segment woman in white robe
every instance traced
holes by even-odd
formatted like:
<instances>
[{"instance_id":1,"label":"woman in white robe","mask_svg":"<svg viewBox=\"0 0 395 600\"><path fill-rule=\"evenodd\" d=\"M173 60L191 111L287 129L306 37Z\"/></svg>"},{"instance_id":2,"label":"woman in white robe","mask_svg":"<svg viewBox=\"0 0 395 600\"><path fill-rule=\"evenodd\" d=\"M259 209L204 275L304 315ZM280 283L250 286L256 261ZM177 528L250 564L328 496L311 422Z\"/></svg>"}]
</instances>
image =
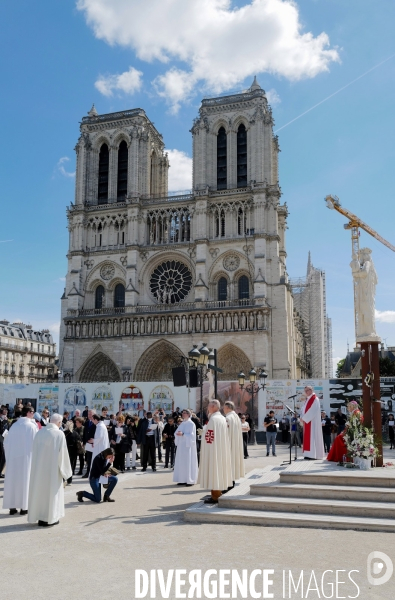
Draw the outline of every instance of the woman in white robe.
<instances>
[{"instance_id":1,"label":"woman in white robe","mask_svg":"<svg viewBox=\"0 0 395 600\"><path fill-rule=\"evenodd\" d=\"M31 469L32 450L34 439L38 431L33 418L34 409L31 413L27 413L29 416L20 417L11 427L7 436L5 437L4 446L6 461L6 471L4 483L3 508L10 508L10 514L14 514L18 508L24 513L28 508L28 498Z\"/></svg>"},{"instance_id":2,"label":"woman in white robe","mask_svg":"<svg viewBox=\"0 0 395 600\"><path fill-rule=\"evenodd\" d=\"M196 428L191 419L191 411L186 409L182 411L183 422L178 427L175 433L175 441L176 449L175 463L173 475L173 481L179 484L184 484L188 486L192 486L197 482L198 474L197 448L196 443Z\"/></svg>"},{"instance_id":3,"label":"woman in white robe","mask_svg":"<svg viewBox=\"0 0 395 600\"><path fill-rule=\"evenodd\" d=\"M45 526L50 526L58 523L60 518L64 517L64 490L63 481L69 479L72 475L72 471L64 433L59 428L62 422L62 416L58 414L53 414L49 424L38 432L33 443L32 463L29 493L29 502L28 523L34 523L38 520L38 525Z\"/></svg>"},{"instance_id":4,"label":"woman in white robe","mask_svg":"<svg viewBox=\"0 0 395 600\"><path fill-rule=\"evenodd\" d=\"M96 426L95 435L94 434L93 445L92 457L91 466L93 463L93 461L98 454L104 450L110 448L108 432L107 428L103 421L97 415L93 415L92 420Z\"/></svg>"}]
</instances>

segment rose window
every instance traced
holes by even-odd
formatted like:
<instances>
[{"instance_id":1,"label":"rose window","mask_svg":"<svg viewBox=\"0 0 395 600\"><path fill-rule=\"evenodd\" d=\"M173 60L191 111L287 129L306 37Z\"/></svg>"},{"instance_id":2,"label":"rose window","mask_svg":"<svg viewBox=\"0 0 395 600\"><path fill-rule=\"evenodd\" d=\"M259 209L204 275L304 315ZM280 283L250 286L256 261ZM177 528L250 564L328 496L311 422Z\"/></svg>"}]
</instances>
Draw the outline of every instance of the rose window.
<instances>
[{"instance_id":1,"label":"rose window","mask_svg":"<svg viewBox=\"0 0 395 600\"><path fill-rule=\"evenodd\" d=\"M169 304L173 304L183 301L188 295L192 286L192 275L188 267L178 261L165 261L154 270L150 279L150 289L152 294L159 303Z\"/></svg>"}]
</instances>

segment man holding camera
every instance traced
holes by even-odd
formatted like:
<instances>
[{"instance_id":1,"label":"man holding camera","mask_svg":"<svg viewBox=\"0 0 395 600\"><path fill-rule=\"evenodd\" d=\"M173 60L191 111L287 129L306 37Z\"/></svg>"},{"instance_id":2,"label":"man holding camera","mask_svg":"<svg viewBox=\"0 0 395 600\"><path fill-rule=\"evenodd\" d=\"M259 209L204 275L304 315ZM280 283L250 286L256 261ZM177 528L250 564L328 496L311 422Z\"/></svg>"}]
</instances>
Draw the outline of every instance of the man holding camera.
<instances>
[{"instance_id":1,"label":"man holding camera","mask_svg":"<svg viewBox=\"0 0 395 600\"><path fill-rule=\"evenodd\" d=\"M276 457L276 449L275 447L277 431L277 420L275 417L274 412L272 409L265 418L264 421L263 426L266 432L267 453L266 456L269 456L270 452L270 447L272 447L272 455Z\"/></svg>"}]
</instances>

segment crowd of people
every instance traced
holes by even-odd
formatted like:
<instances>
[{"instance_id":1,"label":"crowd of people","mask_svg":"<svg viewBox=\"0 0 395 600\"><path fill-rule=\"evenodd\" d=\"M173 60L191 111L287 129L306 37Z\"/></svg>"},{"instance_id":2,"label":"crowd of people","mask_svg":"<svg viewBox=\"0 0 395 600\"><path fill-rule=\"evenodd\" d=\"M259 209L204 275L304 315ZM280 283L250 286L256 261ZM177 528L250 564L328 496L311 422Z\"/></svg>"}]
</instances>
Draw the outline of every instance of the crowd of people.
<instances>
[{"instance_id":1,"label":"crowd of people","mask_svg":"<svg viewBox=\"0 0 395 600\"><path fill-rule=\"evenodd\" d=\"M320 403L311 386L306 386L304 390L306 396L306 400L300 414L296 412L284 413L278 420L273 410L269 411L264 420L263 427L266 433L267 456L271 454L276 457L276 444L280 441L277 434L281 433L281 442L291 447L296 446L303 448L304 459L321 459L325 457L332 462L344 462L344 458L348 452L344 438L350 425L349 418L360 408L355 399L349 402L346 410L340 407L328 416L326 412L320 408ZM390 412L383 421L383 428L387 429L391 449L395 449L395 427L394 414Z\"/></svg>"},{"instance_id":2,"label":"crowd of people","mask_svg":"<svg viewBox=\"0 0 395 600\"><path fill-rule=\"evenodd\" d=\"M274 411L269 411L264 420L263 427L266 433L267 452L266 456L269 456L271 451L273 456L276 456L276 443L280 442L287 445L302 447L303 441L303 423L299 413L290 414L285 412L278 420L276 417ZM337 436L342 433L345 429L347 421L347 417L340 408L336 412L330 413L329 417L325 411L321 411L321 422L324 450L328 454ZM393 443L395 449L394 434L394 427L390 433L392 436L391 448Z\"/></svg>"},{"instance_id":3,"label":"crowd of people","mask_svg":"<svg viewBox=\"0 0 395 600\"><path fill-rule=\"evenodd\" d=\"M75 475L88 480L91 490L77 491L77 501L114 502L112 495L120 474L137 468L138 460L143 473L149 468L155 472L160 464L165 469L173 469L173 482L180 486L192 486L197 483L211 492L204 502L217 503L219 497L234 487L235 481L244 476L244 459L248 458L248 444L252 422L248 415L235 412L233 403L227 400L222 407L218 400L211 399L202 418L190 410L177 408L171 415L161 410L131 414L120 412L112 415L105 405L98 414L86 406L84 411L76 410L72 417L66 410L63 415L51 414L47 406L39 415L28 401L24 406L20 400L11 410L9 406L0 407L0 477L4 479L3 508L9 509L9 515L27 515L28 522L47 527L57 524L64 515L64 488L71 484ZM305 460L324 459L339 461L345 450L344 435L348 427L347 416L340 408L329 416L321 409L319 399L310 386L305 386L306 400L299 414L283 415L280 427L273 409L265 417L263 426L266 433L267 453L275 456L278 431L284 444L302 446ZM390 445L395 448L394 435L395 421L392 413L387 416ZM350 415L358 409L357 403L350 402L348 408Z\"/></svg>"},{"instance_id":4,"label":"crowd of people","mask_svg":"<svg viewBox=\"0 0 395 600\"><path fill-rule=\"evenodd\" d=\"M138 414L110 414L106 406L97 414L86 406L84 411L76 410L72 417L66 410L63 415L51 414L46 407L40 416L29 403L18 402L11 411L8 406L0 408L0 474L4 481L3 508L7 508L11 514L27 515L28 521L43 526L54 526L64 514L64 488L72 483L75 476L88 479L91 491L77 491L77 501L114 502L112 492L117 484L119 474L129 470L136 470L138 461L143 472L150 468L155 472L160 462L164 469L173 469L173 482L181 486L193 486L199 481L201 486L214 491L208 498L208 502L217 502L219 496L233 487L236 480L244 475L243 460L248 457L247 445L250 428L246 415L236 415L232 401L225 402L222 416L219 401L211 399L201 421L195 413L188 409L180 410L178 406L172 414L167 414L162 410Z\"/></svg>"}]
</instances>

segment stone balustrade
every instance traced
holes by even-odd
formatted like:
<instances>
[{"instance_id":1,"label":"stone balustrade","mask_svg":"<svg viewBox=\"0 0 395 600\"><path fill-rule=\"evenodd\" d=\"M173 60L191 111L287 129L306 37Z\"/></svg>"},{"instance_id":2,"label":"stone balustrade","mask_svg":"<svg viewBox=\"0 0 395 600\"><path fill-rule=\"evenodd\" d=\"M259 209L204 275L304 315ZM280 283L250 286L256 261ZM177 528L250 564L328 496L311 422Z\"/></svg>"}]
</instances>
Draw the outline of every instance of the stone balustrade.
<instances>
[{"instance_id":1,"label":"stone balustrade","mask_svg":"<svg viewBox=\"0 0 395 600\"><path fill-rule=\"evenodd\" d=\"M91 318L84 320L83 315L65 318L66 330L66 338L73 339L108 338L123 336L178 335L182 334L234 332L267 330L267 321L268 309L251 308L244 310L213 310L209 312L203 311L193 314L179 310L176 314L146 314L139 316L113 315L109 318L102 314L96 318Z\"/></svg>"}]
</instances>

